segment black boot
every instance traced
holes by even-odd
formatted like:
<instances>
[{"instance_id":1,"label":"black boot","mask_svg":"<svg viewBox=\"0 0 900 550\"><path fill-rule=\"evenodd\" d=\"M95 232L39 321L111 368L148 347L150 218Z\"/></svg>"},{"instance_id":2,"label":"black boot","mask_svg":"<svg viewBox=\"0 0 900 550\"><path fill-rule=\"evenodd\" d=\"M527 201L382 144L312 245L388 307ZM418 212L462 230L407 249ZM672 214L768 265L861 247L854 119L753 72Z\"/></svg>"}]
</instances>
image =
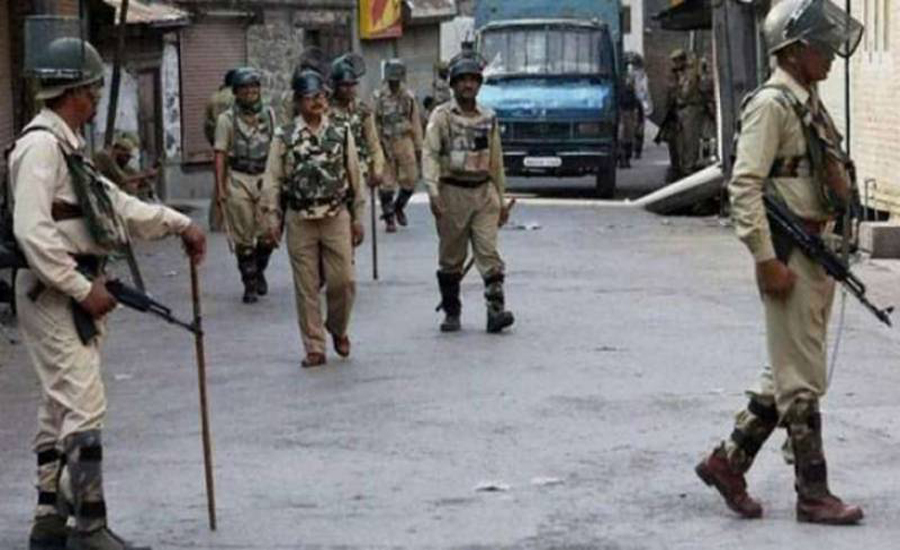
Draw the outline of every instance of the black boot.
<instances>
[{"instance_id":1,"label":"black boot","mask_svg":"<svg viewBox=\"0 0 900 550\"><path fill-rule=\"evenodd\" d=\"M460 319L461 311L460 290L461 274L438 271L437 275L441 297L441 307L445 314L444 320L439 327L442 332L453 332L461 330L461 323Z\"/></svg>"},{"instance_id":2,"label":"black boot","mask_svg":"<svg viewBox=\"0 0 900 550\"><path fill-rule=\"evenodd\" d=\"M385 222L386 226L386 232L391 233L396 232L396 227L394 219L395 214L394 199L394 192L391 190L381 190L379 195L382 211L382 218Z\"/></svg>"},{"instance_id":3,"label":"black boot","mask_svg":"<svg viewBox=\"0 0 900 550\"><path fill-rule=\"evenodd\" d=\"M401 189L399 192L394 205L394 210L398 225L405 227L409 224L405 213L405 208L413 194L413 191L405 189Z\"/></svg>"},{"instance_id":4,"label":"black boot","mask_svg":"<svg viewBox=\"0 0 900 550\"><path fill-rule=\"evenodd\" d=\"M236 251L237 257L238 267L244 287L244 293L242 299L243 303L248 304L258 302L257 291L258 287L257 276L257 261L255 248L251 247L238 247Z\"/></svg>"},{"instance_id":5,"label":"black boot","mask_svg":"<svg viewBox=\"0 0 900 550\"><path fill-rule=\"evenodd\" d=\"M269 263L270 258L273 252L274 247L267 243L258 243L256 249L257 282L256 287L258 295L265 296L268 292L268 285L265 276L265 271Z\"/></svg>"},{"instance_id":6,"label":"black boot","mask_svg":"<svg viewBox=\"0 0 900 550\"><path fill-rule=\"evenodd\" d=\"M29 550L65 550L68 531L66 527L66 518L69 513L59 506L58 486L61 464L61 456L55 448L51 447L37 452L38 484L38 503L35 516L29 537Z\"/></svg>"},{"instance_id":7,"label":"black boot","mask_svg":"<svg viewBox=\"0 0 900 550\"><path fill-rule=\"evenodd\" d=\"M796 508L797 520L803 522L837 525L846 525L858 523L863 517L863 510L858 506L845 504L830 492L827 479L827 470L822 443L821 426L821 417L818 407L818 401L814 399L804 400L798 399L785 414L785 422L793 449L796 481L795 486L798 496Z\"/></svg>"},{"instance_id":8,"label":"black boot","mask_svg":"<svg viewBox=\"0 0 900 550\"><path fill-rule=\"evenodd\" d=\"M509 311L505 310L505 299L503 287L503 283L505 278L503 273L497 273L485 277L485 296L487 307L487 318L486 329L488 333L498 333L510 326L514 323L514 315Z\"/></svg>"},{"instance_id":9,"label":"black boot","mask_svg":"<svg viewBox=\"0 0 900 550\"><path fill-rule=\"evenodd\" d=\"M140 547L132 546L110 531L107 525L106 505L104 500L102 478L102 443L99 429L75 434L66 439L66 455L68 476L63 476L64 483L68 482L73 502L73 515L75 519L75 529L70 532L65 550L150 550L149 547Z\"/></svg>"}]
</instances>

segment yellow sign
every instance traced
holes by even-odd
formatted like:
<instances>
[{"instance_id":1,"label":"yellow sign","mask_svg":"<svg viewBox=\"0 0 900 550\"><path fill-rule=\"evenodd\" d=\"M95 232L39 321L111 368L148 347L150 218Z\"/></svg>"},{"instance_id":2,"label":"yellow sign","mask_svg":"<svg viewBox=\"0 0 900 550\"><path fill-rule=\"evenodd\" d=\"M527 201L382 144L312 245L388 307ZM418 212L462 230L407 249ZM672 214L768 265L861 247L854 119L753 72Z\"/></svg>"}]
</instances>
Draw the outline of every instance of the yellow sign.
<instances>
[{"instance_id":1,"label":"yellow sign","mask_svg":"<svg viewBox=\"0 0 900 550\"><path fill-rule=\"evenodd\" d=\"M359 0L360 32L360 39L379 39L400 37L402 33L402 0Z\"/></svg>"}]
</instances>

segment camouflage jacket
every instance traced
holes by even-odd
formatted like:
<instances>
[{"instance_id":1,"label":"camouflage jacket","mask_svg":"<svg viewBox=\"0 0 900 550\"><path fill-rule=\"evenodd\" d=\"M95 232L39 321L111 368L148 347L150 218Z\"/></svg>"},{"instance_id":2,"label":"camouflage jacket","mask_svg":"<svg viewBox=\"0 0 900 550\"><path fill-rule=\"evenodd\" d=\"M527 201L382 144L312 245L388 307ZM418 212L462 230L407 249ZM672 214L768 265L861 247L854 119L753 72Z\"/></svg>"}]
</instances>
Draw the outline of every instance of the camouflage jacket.
<instances>
[{"instance_id":1,"label":"camouflage jacket","mask_svg":"<svg viewBox=\"0 0 900 550\"><path fill-rule=\"evenodd\" d=\"M385 142L390 142L397 139L412 138L417 151L421 150L423 138L422 134L421 119L417 102L413 94L405 88L401 88L397 94L393 94L386 85L375 93L375 119L381 139Z\"/></svg>"},{"instance_id":2,"label":"camouflage jacket","mask_svg":"<svg viewBox=\"0 0 900 550\"><path fill-rule=\"evenodd\" d=\"M355 140L349 126L333 122L324 116L318 129L314 132L300 117L278 129L270 152L265 176L267 184L272 183L280 189L282 208L296 210L303 218L316 219L334 216L348 206L354 220L361 220L364 214L365 198L360 186L361 177Z\"/></svg>"},{"instance_id":3,"label":"camouflage jacket","mask_svg":"<svg viewBox=\"0 0 900 550\"><path fill-rule=\"evenodd\" d=\"M355 99L348 109L335 102L331 103L330 118L334 124L347 124L352 130L361 167L365 175L372 174L382 174L384 167L384 153L376 130L373 111L366 103L359 99Z\"/></svg>"}]
</instances>

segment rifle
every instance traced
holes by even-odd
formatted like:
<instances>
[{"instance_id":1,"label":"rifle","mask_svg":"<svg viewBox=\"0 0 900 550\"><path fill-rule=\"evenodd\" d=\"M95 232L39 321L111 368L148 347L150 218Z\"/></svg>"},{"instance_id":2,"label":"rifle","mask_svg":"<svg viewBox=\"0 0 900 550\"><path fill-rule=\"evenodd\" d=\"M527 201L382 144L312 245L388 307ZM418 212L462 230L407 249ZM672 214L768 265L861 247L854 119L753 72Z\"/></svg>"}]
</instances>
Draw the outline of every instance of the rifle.
<instances>
[{"instance_id":1,"label":"rifle","mask_svg":"<svg viewBox=\"0 0 900 550\"><path fill-rule=\"evenodd\" d=\"M890 315L895 307L878 308L866 298L866 287L850 270L848 264L835 254L829 250L819 236L808 234L797 221L796 216L787 209L783 204L764 194L763 200L770 222L775 224L774 230L779 231L812 260L822 266L830 276L840 283L865 307L880 321L888 326L892 326Z\"/></svg>"},{"instance_id":2,"label":"rifle","mask_svg":"<svg viewBox=\"0 0 900 550\"><path fill-rule=\"evenodd\" d=\"M196 335L200 334L200 328L194 323L188 323L177 318L172 314L170 308L156 301L145 293L118 280L114 279L106 282L106 289L121 304L137 311L154 315L167 322L178 326ZM93 318L73 297L71 303L75 327L81 341L86 345L99 333ZM41 289L37 288L29 294L39 293Z\"/></svg>"}]
</instances>

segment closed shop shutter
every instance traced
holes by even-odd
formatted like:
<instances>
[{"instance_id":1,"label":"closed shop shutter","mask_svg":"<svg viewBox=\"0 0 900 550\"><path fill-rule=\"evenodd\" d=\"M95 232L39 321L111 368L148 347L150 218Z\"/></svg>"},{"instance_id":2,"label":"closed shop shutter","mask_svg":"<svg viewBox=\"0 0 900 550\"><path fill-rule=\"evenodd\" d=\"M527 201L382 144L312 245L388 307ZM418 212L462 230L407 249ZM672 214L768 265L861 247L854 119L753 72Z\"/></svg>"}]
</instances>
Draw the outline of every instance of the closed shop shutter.
<instances>
[{"instance_id":1,"label":"closed shop shutter","mask_svg":"<svg viewBox=\"0 0 900 550\"><path fill-rule=\"evenodd\" d=\"M11 52L9 20L7 16L10 12L9 7L9 0L0 0L0 49L0 150L10 143L14 136L13 96L12 83ZM4 159L0 154L0 172L4 167Z\"/></svg>"},{"instance_id":2,"label":"closed shop shutter","mask_svg":"<svg viewBox=\"0 0 900 550\"><path fill-rule=\"evenodd\" d=\"M212 159L212 150L204 135L203 126L206 105L210 97L222 83L224 75L228 70L247 64L246 26L242 20L215 19L201 22L183 30L181 36L181 80L182 124L184 163L207 162Z\"/></svg>"}]
</instances>

